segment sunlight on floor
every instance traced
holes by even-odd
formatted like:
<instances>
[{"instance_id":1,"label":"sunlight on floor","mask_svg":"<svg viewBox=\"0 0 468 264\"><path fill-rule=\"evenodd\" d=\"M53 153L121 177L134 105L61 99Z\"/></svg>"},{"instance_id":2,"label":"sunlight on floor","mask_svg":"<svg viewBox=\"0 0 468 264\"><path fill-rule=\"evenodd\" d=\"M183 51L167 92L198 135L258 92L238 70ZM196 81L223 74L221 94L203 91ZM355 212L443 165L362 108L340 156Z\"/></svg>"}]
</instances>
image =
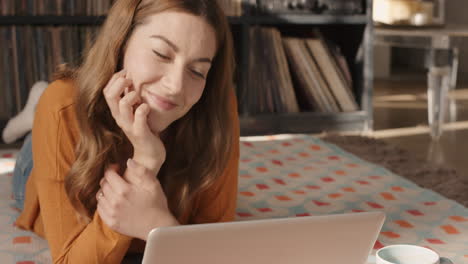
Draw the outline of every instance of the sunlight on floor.
<instances>
[{"instance_id":1,"label":"sunlight on floor","mask_svg":"<svg viewBox=\"0 0 468 264\"><path fill-rule=\"evenodd\" d=\"M15 158L13 155L13 153L17 151L13 150L10 150L6 149L8 150L0 150L0 174L3 174L12 173L14 169L15 163Z\"/></svg>"},{"instance_id":2,"label":"sunlight on floor","mask_svg":"<svg viewBox=\"0 0 468 264\"><path fill-rule=\"evenodd\" d=\"M379 130L366 133L365 134L372 137L377 138L384 138L397 137L410 136L426 134L430 134L430 128L427 126L414 126L416 127L411 127L391 129ZM444 132L468 129L468 121L463 121L459 122L448 123L443 126Z\"/></svg>"},{"instance_id":3,"label":"sunlight on floor","mask_svg":"<svg viewBox=\"0 0 468 264\"><path fill-rule=\"evenodd\" d=\"M15 165L15 163L14 159L12 159L0 158L0 174L11 173L12 173Z\"/></svg>"},{"instance_id":4,"label":"sunlight on floor","mask_svg":"<svg viewBox=\"0 0 468 264\"><path fill-rule=\"evenodd\" d=\"M244 136L240 138L240 141L243 142L251 142L266 141L285 140L296 139L308 136L305 134L279 134L275 135L257 136Z\"/></svg>"},{"instance_id":5,"label":"sunlight on floor","mask_svg":"<svg viewBox=\"0 0 468 264\"><path fill-rule=\"evenodd\" d=\"M381 95L375 96L374 101L377 102L394 102L415 101L426 101L427 99L427 94L425 93L420 93L418 94L399 94L385 95ZM468 100L468 89L459 89L449 92L449 99L454 99L458 101L463 101Z\"/></svg>"}]
</instances>

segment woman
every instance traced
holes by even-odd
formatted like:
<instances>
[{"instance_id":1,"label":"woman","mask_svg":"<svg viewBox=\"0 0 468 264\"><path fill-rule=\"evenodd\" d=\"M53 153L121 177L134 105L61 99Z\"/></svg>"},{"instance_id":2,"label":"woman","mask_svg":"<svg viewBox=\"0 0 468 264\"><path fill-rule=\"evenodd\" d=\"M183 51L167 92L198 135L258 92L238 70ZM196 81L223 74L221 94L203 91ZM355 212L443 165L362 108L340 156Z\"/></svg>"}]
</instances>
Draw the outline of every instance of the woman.
<instances>
[{"instance_id":1,"label":"woman","mask_svg":"<svg viewBox=\"0 0 468 264\"><path fill-rule=\"evenodd\" d=\"M232 77L234 65L231 34L227 20L214 0L118 0L111 9L96 41L87 54L83 64L76 72L62 72L60 78L49 86L42 95L37 105L31 141L26 141L18 159L15 178L29 177L26 186L24 208L16 223L19 228L33 231L47 239L54 263L120 263L125 255L144 251L146 235L155 227L214 222L232 221L235 215L239 150L239 131L236 103L232 86ZM32 142L32 162L27 156Z\"/></svg>"}]
</instances>

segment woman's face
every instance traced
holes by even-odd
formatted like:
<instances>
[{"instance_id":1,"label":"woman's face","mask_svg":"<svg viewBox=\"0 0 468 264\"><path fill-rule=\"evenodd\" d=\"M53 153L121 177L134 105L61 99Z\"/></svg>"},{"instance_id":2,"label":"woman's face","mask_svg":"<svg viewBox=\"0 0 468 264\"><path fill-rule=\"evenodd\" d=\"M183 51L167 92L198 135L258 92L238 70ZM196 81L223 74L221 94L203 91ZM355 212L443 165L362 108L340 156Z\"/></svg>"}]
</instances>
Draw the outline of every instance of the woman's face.
<instances>
[{"instance_id":1,"label":"woman's face","mask_svg":"<svg viewBox=\"0 0 468 264\"><path fill-rule=\"evenodd\" d=\"M127 78L133 79L134 89L141 97L141 102L148 104L151 110L148 116L148 124L153 133L160 133L176 120L184 116L201 97L205 86L207 76L216 52L216 37L214 29L200 17L180 12L162 12L148 18L147 23L136 27L129 40L124 56L123 66L127 71Z\"/></svg>"}]
</instances>

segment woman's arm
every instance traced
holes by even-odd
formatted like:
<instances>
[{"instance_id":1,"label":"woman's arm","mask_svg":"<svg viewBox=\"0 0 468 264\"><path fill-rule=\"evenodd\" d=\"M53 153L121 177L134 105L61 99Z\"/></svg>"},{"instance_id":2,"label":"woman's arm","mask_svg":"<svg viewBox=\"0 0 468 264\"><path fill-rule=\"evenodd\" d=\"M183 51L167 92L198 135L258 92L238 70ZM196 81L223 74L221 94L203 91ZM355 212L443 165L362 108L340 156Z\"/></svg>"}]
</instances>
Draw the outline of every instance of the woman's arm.
<instances>
[{"instance_id":1,"label":"woman's arm","mask_svg":"<svg viewBox=\"0 0 468 264\"><path fill-rule=\"evenodd\" d=\"M64 87L52 87L49 87L49 93L45 92L36 109L36 114L33 129L33 158L34 166L32 174L34 178L32 182L37 190L40 206L40 210L45 236L48 241L54 263L120 263L124 256L133 238L117 233L106 226L96 212L90 224L85 224L78 221L76 213L66 194L64 186L64 179L75 159L74 154L77 127L75 122L71 104L60 109L54 109L54 105L51 100L56 100L53 94Z\"/></svg>"},{"instance_id":2,"label":"woman's arm","mask_svg":"<svg viewBox=\"0 0 468 264\"><path fill-rule=\"evenodd\" d=\"M149 232L156 227L179 225L178 221L172 214L169 209L166 196L158 179L152 171L130 158L127 162L127 167L123 176L118 174L118 170L116 165L111 165L109 169L105 171L105 176L100 182L101 189L97 193L96 198L98 202L97 207L97 211L102 219L110 228L119 233L146 241Z\"/></svg>"}]
</instances>

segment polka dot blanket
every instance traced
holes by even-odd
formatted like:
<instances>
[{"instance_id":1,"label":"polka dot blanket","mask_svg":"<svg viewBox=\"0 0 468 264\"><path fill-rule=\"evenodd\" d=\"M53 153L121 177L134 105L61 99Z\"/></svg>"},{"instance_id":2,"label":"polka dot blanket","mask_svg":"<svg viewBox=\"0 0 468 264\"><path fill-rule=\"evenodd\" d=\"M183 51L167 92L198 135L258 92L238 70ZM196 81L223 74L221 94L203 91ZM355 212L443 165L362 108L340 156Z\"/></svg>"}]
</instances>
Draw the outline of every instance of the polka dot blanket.
<instances>
[{"instance_id":1,"label":"polka dot blanket","mask_svg":"<svg viewBox=\"0 0 468 264\"><path fill-rule=\"evenodd\" d=\"M412 244L427 247L450 259L457 264L468 263L468 209L457 203L427 189L420 188L415 184L379 166L366 162L334 145L326 143L316 137L303 135L279 135L275 136L251 137L241 138L241 149L238 200L236 221L260 219L311 216L318 215L375 211L385 211L387 218L369 258L369 263L373 263L375 251L384 246L396 244ZM32 233L16 229L13 224L20 211L12 207L14 203L11 192L12 174L18 150L0 150L0 263L35 264L51 263L50 253L46 241Z\"/></svg>"}]
</instances>

